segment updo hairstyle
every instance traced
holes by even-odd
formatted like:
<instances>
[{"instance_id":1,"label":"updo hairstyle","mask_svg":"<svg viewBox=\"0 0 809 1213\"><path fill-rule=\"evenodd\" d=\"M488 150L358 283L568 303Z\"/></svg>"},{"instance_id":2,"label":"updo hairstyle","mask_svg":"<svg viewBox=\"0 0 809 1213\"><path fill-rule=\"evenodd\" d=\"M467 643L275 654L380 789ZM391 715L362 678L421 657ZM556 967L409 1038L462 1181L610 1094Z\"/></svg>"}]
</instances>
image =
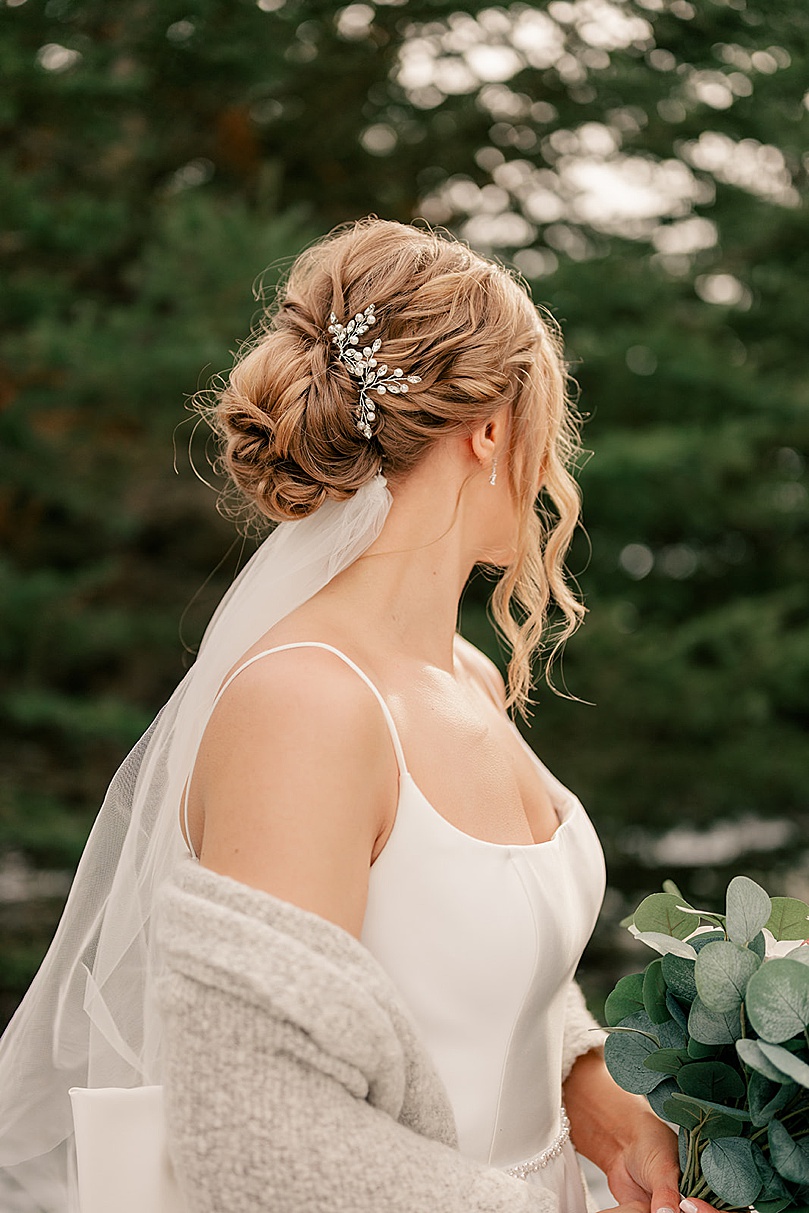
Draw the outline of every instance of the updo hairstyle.
<instances>
[{"instance_id":1,"label":"updo hairstyle","mask_svg":"<svg viewBox=\"0 0 809 1213\"><path fill-rule=\"evenodd\" d=\"M415 467L437 439L473 430L506 402L509 406L509 449L498 466L509 479L522 518L516 559L503 572L491 596L491 615L510 646L508 708L514 703L526 718L534 654L548 649L547 614L553 598L564 620L554 630L550 661L586 613L567 585L563 562L579 518L580 496L570 471L579 450L577 418L570 403L560 329L550 313L541 314L516 276L452 237L401 223L368 218L337 229L301 252L205 415L220 438L220 465L253 513L276 522L308 516L328 498L345 500L381 469L393 485ZM378 396L371 440L357 430L358 383L339 359L328 328L331 312L343 323L373 303L378 321L362 341L380 338L385 363L422 377L406 394ZM523 609L521 623L511 613L512 600Z\"/></svg>"}]
</instances>

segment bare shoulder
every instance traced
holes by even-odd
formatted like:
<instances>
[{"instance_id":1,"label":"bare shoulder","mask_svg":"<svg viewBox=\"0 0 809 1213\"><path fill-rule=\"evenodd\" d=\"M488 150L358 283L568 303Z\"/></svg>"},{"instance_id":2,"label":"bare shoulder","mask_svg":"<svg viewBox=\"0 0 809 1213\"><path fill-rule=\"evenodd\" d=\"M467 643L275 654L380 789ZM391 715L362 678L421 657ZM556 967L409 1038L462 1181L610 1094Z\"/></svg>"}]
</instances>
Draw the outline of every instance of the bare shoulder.
<instances>
[{"instance_id":1,"label":"bare shoulder","mask_svg":"<svg viewBox=\"0 0 809 1213\"><path fill-rule=\"evenodd\" d=\"M358 936L362 928L372 852L397 796L396 759L381 706L363 679L334 653L314 646L274 652L244 668L225 690L208 724L194 774L195 792L205 814L200 860L204 865L326 917Z\"/></svg>"},{"instance_id":2,"label":"bare shoulder","mask_svg":"<svg viewBox=\"0 0 809 1213\"><path fill-rule=\"evenodd\" d=\"M503 677L495 663L485 654L460 633L455 634L455 643L457 652L462 662L469 671L480 680L501 709L505 710L505 705L507 692Z\"/></svg>"}]
</instances>

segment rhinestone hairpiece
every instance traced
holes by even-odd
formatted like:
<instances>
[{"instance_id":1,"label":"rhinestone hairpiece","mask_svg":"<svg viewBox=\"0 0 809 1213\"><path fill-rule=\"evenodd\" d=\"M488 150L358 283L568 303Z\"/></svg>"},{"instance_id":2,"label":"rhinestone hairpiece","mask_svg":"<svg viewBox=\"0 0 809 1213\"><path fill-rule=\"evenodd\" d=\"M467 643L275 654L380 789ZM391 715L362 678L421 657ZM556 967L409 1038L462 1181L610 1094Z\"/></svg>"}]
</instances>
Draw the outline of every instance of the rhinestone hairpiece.
<instances>
[{"instance_id":1,"label":"rhinestone hairpiece","mask_svg":"<svg viewBox=\"0 0 809 1213\"><path fill-rule=\"evenodd\" d=\"M369 440L372 436L371 422L376 419L376 402L370 398L369 393L375 390L380 396L390 392L395 394L408 392L408 384L422 382L418 374L406 374L400 369L389 370L387 364L379 362L376 356L381 350L381 341L378 337L367 346L358 349L360 340L376 321L375 308L372 303L362 312L357 314L345 325L338 322L335 313L331 312L328 332L333 333L332 342L337 347L337 354L348 370L359 382L359 401L356 424L359 431Z\"/></svg>"}]
</instances>

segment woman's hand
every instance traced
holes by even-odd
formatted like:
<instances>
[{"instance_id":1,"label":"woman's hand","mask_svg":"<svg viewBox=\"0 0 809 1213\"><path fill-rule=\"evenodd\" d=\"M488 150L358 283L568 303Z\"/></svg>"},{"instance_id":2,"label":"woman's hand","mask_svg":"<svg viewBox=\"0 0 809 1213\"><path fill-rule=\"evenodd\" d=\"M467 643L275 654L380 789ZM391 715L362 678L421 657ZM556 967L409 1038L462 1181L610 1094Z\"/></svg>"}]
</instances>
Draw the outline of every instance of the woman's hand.
<instances>
[{"instance_id":1,"label":"woman's hand","mask_svg":"<svg viewBox=\"0 0 809 1213\"><path fill-rule=\"evenodd\" d=\"M617 1213L677 1213L678 1207L684 1213L715 1213L711 1205L694 1198L682 1203L679 1191L680 1172L676 1134L652 1111L644 1097L630 1094L618 1086L607 1071L601 1049L595 1049L577 1058L564 1085L565 1104L571 1123L571 1140L578 1151L593 1162L604 1172L610 1189L619 1204Z\"/></svg>"},{"instance_id":2,"label":"woman's hand","mask_svg":"<svg viewBox=\"0 0 809 1213\"><path fill-rule=\"evenodd\" d=\"M652 1119L647 1122L638 1122L634 1134L628 1144L616 1153L612 1162L607 1164L605 1173L609 1187L621 1207L631 1205L633 1210L640 1206L644 1213L677 1213L678 1206L685 1213L714 1213L713 1207L698 1199L681 1200L679 1189L680 1173L676 1134L652 1113Z\"/></svg>"}]
</instances>

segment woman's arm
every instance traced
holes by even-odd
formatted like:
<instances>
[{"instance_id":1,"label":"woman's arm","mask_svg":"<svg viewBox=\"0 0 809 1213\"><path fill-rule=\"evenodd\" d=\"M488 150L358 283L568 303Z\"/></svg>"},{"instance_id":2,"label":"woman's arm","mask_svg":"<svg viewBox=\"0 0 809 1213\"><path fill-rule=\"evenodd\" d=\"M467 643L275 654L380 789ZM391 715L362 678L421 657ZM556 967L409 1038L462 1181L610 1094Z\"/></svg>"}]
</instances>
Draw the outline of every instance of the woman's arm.
<instances>
[{"instance_id":1,"label":"woman's arm","mask_svg":"<svg viewBox=\"0 0 809 1213\"><path fill-rule=\"evenodd\" d=\"M222 697L207 726L191 784L205 815L199 859L204 866L316 913L360 937L365 911L372 851L398 796L397 761L384 717L372 692L342 660L319 648L301 648L272 653L241 672Z\"/></svg>"}]
</instances>

